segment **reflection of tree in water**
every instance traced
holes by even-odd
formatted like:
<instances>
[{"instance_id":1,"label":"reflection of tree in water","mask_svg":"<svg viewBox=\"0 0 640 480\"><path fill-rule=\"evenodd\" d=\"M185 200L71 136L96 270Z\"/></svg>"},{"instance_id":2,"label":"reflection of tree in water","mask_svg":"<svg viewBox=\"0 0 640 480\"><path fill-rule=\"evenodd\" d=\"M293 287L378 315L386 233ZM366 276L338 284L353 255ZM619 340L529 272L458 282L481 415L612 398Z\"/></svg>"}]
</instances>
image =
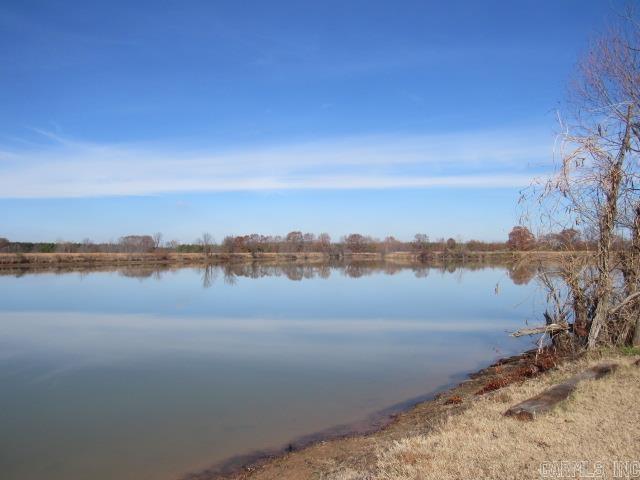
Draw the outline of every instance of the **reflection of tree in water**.
<instances>
[{"instance_id":1,"label":"reflection of tree in water","mask_svg":"<svg viewBox=\"0 0 640 480\"><path fill-rule=\"evenodd\" d=\"M405 268L396 264L388 263L390 264L385 264L382 268L382 269L386 275L394 275L398 273L404 269Z\"/></svg>"},{"instance_id":2,"label":"reflection of tree in water","mask_svg":"<svg viewBox=\"0 0 640 480\"><path fill-rule=\"evenodd\" d=\"M309 265L308 265L306 266L305 266L303 275L305 279L310 279L315 278L317 273L313 267Z\"/></svg>"},{"instance_id":3,"label":"reflection of tree in water","mask_svg":"<svg viewBox=\"0 0 640 480\"><path fill-rule=\"evenodd\" d=\"M370 275L374 270L365 265L358 263L350 263L345 266L343 270L343 274L351 278L359 278L366 275Z\"/></svg>"},{"instance_id":4,"label":"reflection of tree in water","mask_svg":"<svg viewBox=\"0 0 640 480\"><path fill-rule=\"evenodd\" d=\"M253 262L235 262L223 264L212 264L195 269L201 273L201 280L203 288L211 288L220 274L222 274L225 285L235 285L239 277L258 279L264 277L285 277L292 281L298 281L317 278L328 279L334 271L351 278L359 278L378 273L393 275L403 271L412 271L416 278L426 278L433 269L446 276L457 272L461 275L465 272L491 267L502 267L506 269L510 279L517 285L527 284L535 275L538 267L528 264L509 265L504 263L476 262L438 262L406 264L374 260L370 261L351 261L343 259L335 259L329 262L317 263L285 262L271 263L257 261ZM135 266L100 268L93 267L73 268L22 268L0 269L0 275L13 275L17 277L27 274L48 273L63 274L75 272L83 275L99 271L113 271L124 277L143 279L151 278L162 280L167 272L177 273L182 267L165 265L147 266Z\"/></svg>"},{"instance_id":5,"label":"reflection of tree in water","mask_svg":"<svg viewBox=\"0 0 640 480\"><path fill-rule=\"evenodd\" d=\"M331 274L331 267L328 265L323 265L319 267L318 268L318 276L323 279L327 279L330 278Z\"/></svg>"},{"instance_id":6,"label":"reflection of tree in water","mask_svg":"<svg viewBox=\"0 0 640 480\"><path fill-rule=\"evenodd\" d=\"M223 275L224 283L227 285L234 285L237 283L236 274L231 267L233 266L231 265L227 265L223 267Z\"/></svg>"},{"instance_id":7,"label":"reflection of tree in water","mask_svg":"<svg viewBox=\"0 0 640 480\"><path fill-rule=\"evenodd\" d=\"M450 263L446 264L445 267L444 267L448 273L455 273L459 268L459 264Z\"/></svg>"},{"instance_id":8,"label":"reflection of tree in water","mask_svg":"<svg viewBox=\"0 0 640 480\"><path fill-rule=\"evenodd\" d=\"M66 266L46 267L31 266L27 268L18 268L0 269L0 276L5 275L11 275L17 278L27 275L44 274L64 275L72 273L78 274L81 279L98 272L114 272L121 277L144 279L153 277L159 281L165 272L178 270L180 268L164 266L144 266L108 267L93 266L71 267Z\"/></svg>"},{"instance_id":9,"label":"reflection of tree in water","mask_svg":"<svg viewBox=\"0 0 640 480\"><path fill-rule=\"evenodd\" d=\"M289 280L296 281L301 281L304 277L305 279L304 275L303 268L299 266L293 265L284 269L284 273L287 277Z\"/></svg>"},{"instance_id":10,"label":"reflection of tree in water","mask_svg":"<svg viewBox=\"0 0 640 480\"><path fill-rule=\"evenodd\" d=\"M123 277L143 279L154 277L157 281L161 279L164 272L170 269L166 267L150 266L129 266L118 269L118 274Z\"/></svg>"},{"instance_id":11,"label":"reflection of tree in water","mask_svg":"<svg viewBox=\"0 0 640 480\"><path fill-rule=\"evenodd\" d=\"M509 278L517 285L525 285L529 283L537 273L537 266L530 264L519 264L515 265L509 266L508 271Z\"/></svg>"},{"instance_id":12,"label":"reflection of tree in water","mask_svg":"<svg viewBox=\"0 0 640 480\"><path fill-rule=\"evenodd\" d=\"M202 271L202 284L204 288L209 288L214 284L218 274L218 270L212 265L207 265Z\"/></svg>"},{"instance_id":13,"label":"reflection of tree in water","mask_svg":"<svg viewBox=\"0 0 640 480\"><path fill-rule=\"evenodd\" d=\"M219 270L223 272L225 284L234 285L238 277L255 278L284 276L292 281L301 281L307 279L321 278L325 279L329 278L334 270L350 278L359 278L377 273L383 273L387 275L394 275L404 270L411 269L417 278L426 278L432 268L437 268L443 272L449 273L457 271L458 265L448 264L440 264L436 267L423 264L410 266L392 263L369 261L364 262L335 261L316 264L307 264L293 262L289 263L269 264L257 262L233 263L222 265L210 266L203 270L203 285L206 289L212 285L215 270Z\"/></svg>"},{"instance_id":14,"label":"reflection of tree in water","mask_svg":"<svg viewBox=\"0 0 640 480\"><path fill-rule=\"evenodd\" d=\"M412 269L416 278L424 278L428 277L430 269L427 267L421 266L419 267L415 267Z\"/></svg>"}]
</instances>

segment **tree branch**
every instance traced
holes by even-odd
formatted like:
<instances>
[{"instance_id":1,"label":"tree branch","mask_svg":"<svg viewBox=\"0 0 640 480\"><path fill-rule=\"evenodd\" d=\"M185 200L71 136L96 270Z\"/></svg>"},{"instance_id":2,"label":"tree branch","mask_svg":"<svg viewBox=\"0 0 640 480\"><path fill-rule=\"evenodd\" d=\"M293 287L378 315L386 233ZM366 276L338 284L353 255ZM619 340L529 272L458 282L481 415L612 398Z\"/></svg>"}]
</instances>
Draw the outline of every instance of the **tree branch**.
<instances>
[{"instance_id":1,"label":"tree branch","mask_svg":"<svg viewBox=\"0 0 640 480\"><path fill-rule=\"evenodd\" d=\"M554 323L547 325L538 327L526 328L521 329L511 333L510 336L515 337L519 337L527 335L533 335L547 333L551 333L561 331L565 331L569 330L569 326L566 324L561 324Z\"/></svg>"}]
</instances>

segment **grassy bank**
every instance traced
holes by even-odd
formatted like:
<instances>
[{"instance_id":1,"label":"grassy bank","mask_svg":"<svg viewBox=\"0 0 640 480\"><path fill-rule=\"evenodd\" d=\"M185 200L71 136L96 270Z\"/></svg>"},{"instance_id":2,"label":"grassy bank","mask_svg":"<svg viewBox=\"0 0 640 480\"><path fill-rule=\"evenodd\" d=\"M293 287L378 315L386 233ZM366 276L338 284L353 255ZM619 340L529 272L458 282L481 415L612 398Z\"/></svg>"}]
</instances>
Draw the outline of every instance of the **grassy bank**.
<instances>
[{"instance_id":1,"label":"grassy bank","mask_svg":"<svg viewBox=\"0 0 640 480\"><path fill-rule=\"evenodd\" d=\"M289 254L267 253L253 255L246 253L205 255L200 253L186 253L160 252L158 253L37 253L15 254L0 254L0 266L57 266L61 265L78 266L94 265L99 266L144 265L205 265L211 263L222 263L226 262L259 260L268 261L290 261L303 260L313 262L322 261L328 258L325 254L319 253Z\"/></svg>"},{"instance_id":2,"label":"grassy bank","mask_svg":"<svg viewBox=\"0 0 640 480\"><path fill-rule=\"evenodd\" d=\"M250 466L221 478L268 480L294 480L311 479L334 480L402 480L484 478L540 479L542 468L553 473L558 468L599 468L598 461L605 472L599 478L613 478L614 461L621 467L640 460L640 439L636 426L640 424L640 366L634 364L640 356L638 351L628 351L626 355L621 352L600 352L567 361L539 375L522 375L523 368L531 368L532 362L521 359L488 368L435 400L423 403L400 415L387 427L375 433L321 442ZM549 414L542 415L532 422L525 422L502 415L510 406L533 396L583 370L604 361L616 362L621 366L607 378L583 382L570 397ZM186 478L202 480L222 477L213 469Z\"/></svg>"},{"instance_id":3,"label":"grassy bank","mask_svg":"<svg viewBox=\"0 0 640 480\"><path fill-rule=\"evenodd\" d=\"M22 254L0 253L0 267L93 266L150 265L199 265L254 261L271 262L323 262L332 259L341 259L355 261L386 261L400 263L416 263L428 261L440 261L444 260L478 262L505 262L516 261L525 256L554 259L565 254L560 252L524 252L498 251L496 252L466 252L462 254L451 255L440 252L432 252L426 257L414 253L398 252L385 254L379 253L354 253L342 255L331 255L319 252L283 253L235 253L231 254L221 253L212 254L163 252L151 253L28 253Z\"/></svg>"}]
</instances>

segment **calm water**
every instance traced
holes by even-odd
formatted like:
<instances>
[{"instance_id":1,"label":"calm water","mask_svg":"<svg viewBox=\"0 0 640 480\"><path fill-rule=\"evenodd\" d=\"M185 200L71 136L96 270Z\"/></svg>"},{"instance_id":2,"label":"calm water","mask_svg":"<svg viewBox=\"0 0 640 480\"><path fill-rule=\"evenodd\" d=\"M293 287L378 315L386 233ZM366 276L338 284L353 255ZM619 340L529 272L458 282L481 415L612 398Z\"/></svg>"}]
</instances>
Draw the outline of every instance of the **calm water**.
<instances>
[{"instance_id":1,"label":"calm water","mask_svg":"<svg viewBox=\"0 0 640 480\"><path fill-rule=\"evenodd\" d=\"M514 275L501 268L443 270L435 269L382 269L357 266L283 269L239 266L229 269L182 269L162 272L128 271L0 275L0 477L6 480L173 480L237 454L285 445L289 440L339 424L355 422L396 403L429 394L500 357L528 348L530 343L509 338L504 331L516 329L535 316L535 287L522 273Z\"/></svg>"}]
</instances>

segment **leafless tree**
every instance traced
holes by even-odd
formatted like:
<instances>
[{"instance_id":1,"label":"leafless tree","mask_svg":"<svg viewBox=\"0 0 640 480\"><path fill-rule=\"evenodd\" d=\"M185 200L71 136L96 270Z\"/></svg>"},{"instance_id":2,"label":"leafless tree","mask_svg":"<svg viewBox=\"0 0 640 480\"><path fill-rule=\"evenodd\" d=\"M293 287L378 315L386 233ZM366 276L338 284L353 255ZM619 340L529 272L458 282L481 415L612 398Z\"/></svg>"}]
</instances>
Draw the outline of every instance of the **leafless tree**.
<instances>
[{"instance_id":1,"label":"leafless tree","mask_svg":"<svg viewBox=\"0 0 640 480\"><path fill-rule=\"evenodd\" d=\"M370 251L374 249L375 240L370 237L366 236L357 233L353 233L344 237L342 241L344 245L345 250L349 253L362 253Z\"/></svg>"},{"instance_id":2,"label":"leafless tree","mask_svg":"<svg viewBox=\"0 0 640 480\"><path fill-rule=\"evenodd\" d=\"M127 253L131 253L148 252L154 249L154 242L153 238L149 235L129 235L120 238L119 242L120 250Z\"/></svg>"},{"instance_id":3,"label":"leafless tree","mask_svg":"<svg viewBox=\"0 0 640 480\"><path fill-rule=\"evenodd\" d=\"M304 235L299 231L293 231L288 233L285 240L286 244L287 251L292 252L301 252L304 247Z\"/></svg>"},{"instance_id":4,"label":"leafless tree","mask_svg":"<svg viewBox=\"0 0 640 480\"><path fill-rule=\"evenodd\" d=\"M331 238L329 234L327 233L322 233L318 235L317 240L319 250L324 253L330 252L331 248Z\"/></svg>"},{"instance_id":5,"label":"leafless tree","mask_svg":"<svg viewBox=\"0 0 640 480\"><path fill-rule=\"evenodd\" d=\"M201 245L203 253L207 256L211 256L212 252L213 243L214 243L213 237L209 232L204 232L201 236L197 241L198 244Z\"/></svg>"},{"instance_id":6,"label":"leafless tree","mask_svg":"<svg viewBox=\"0 0 640 480\"><path fill-rule=\"evenodd\" d=\"M381 249L385 254L394 252L402 250L403 243L398 240L393 236L387 236L383 241Z\"/></svg>"},{"instance_id":7,"label":"leafless tree","mask_svg":"<svg viewBox=\"0 0 640 480\"><path fill-rule=\"evenodd\" d=\"M430 243L428 235L421 233L419 233L414 236L414 240L411 244L412 250L417 253L420 260L423 261L427 260L429 257Z\"/></svg>"},{"instance_id":8,"label":"leafless tree","mask_svg":"<svg viewBox=\"0 0 640 480\"><path fill-rule=\"evenodd\" d=\"M153 238L154 248L155 249L157 250L161 246L163 235L161 232L157 232L151 237Z\"/></svg>"},{"instance_id":9,"label":"leafless tree","mask_svg":"<svg viewBox=\"0 0 640 480\"><path fill-rule=\"evenodd\" d=\"M90 238L84 238L81 243L81 251L85 253L89 253L90 252L95 251L95 246L93 242Z\"/></svg>"},{"instance_id":10,"label":"leafless tree","mask_svg":"<svg viewBox=\"0 0 640 480\"><path fill-rule=\"evenodd\" d=\"M584 256L569 256L558 272L566 288L548 284L550 291L566 291L566 301L572 307L569 315L555 320L564 322L573 320L575 335L590 349L601 343L640 343L640 318L638 281L640 277L640 191L638 186L640 139L640 25L630 12L618 26L597 40L579 66L576 77L572 84L568 105L560 116L561 130L555 174L536 190L541 223L546 229L579 229L595 242L594 261L585 261Z\"/></svg>"},{"instance_id":11,"label":"leafless tree","mask_svg":"<svg viewBox=\"0 0 640 480\"><path fill-rule=\"evenodd\" d=\"M61 253L71 253L72 251L72 246L71 242L62 239L58 239L57 241L56 239L56 246L55 248L56 252Z\"/></svg>"}]
</instances>

